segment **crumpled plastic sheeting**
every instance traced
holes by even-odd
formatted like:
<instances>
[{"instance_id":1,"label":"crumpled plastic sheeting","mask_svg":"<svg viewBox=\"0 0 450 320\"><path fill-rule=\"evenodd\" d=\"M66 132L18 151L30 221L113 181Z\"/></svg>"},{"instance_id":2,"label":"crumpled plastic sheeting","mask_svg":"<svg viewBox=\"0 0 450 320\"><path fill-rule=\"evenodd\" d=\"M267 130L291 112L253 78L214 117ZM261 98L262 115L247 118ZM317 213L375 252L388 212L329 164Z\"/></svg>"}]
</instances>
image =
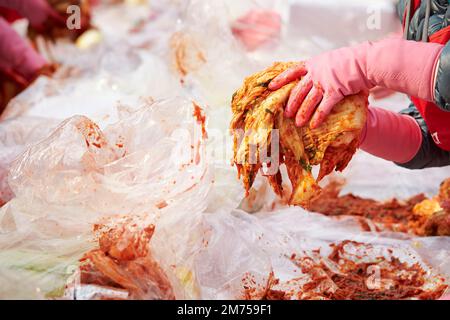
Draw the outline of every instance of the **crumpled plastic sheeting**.
<instances>
[{"instance_id":1,"label":"crumpled plastic sheeting","mask_svg":"<svg viewBox=\"0 0 450 320\"><path fill-rule=\"evenodd\" d=\"M56 44L53 55L67 65L53 80L42 78L12 102L4 115L7 121L0 124L2 155L0 177L9 171L8 189L16 196L0 210L0 298L37 298L64 296L64 285L76 276L79 257L97 245L93 238L92 225L102 218L117 215L146 214L155 221L156 231L150 242L151 250L171 281L177 298L242 298L242 278L249 272L262 287L272 271L283 281L292 277L292 264L286 256L327 247L330 243L348 240L366 242L382 248L394 248L397 255L406 259L410 254L433 267L433 271L449 276L449 238L418 238L392 233L373 234L361 232L358 222L351 218L338 220L297 209L272 206L274 196L261 179L254 184L260 192L250 211L259 212L254 216L238 210L244 192L230 164L232 145L227 132L230 116L229 102L233 91L240 86L243 77L263 68L276 60L293 60L349 42L353 39L324 39L321 34L298 44L292 34L302 6L321 6L293 0L294 8L284 1L253 1L244 5L239 1L173 1L151 2L145 7L121 5L98 8L94 18L104 34L103 42L96 47L83 52L67 44ZM436 193L440 182L448 173L446 168L410 172L360 152L344 175L348 182L345 190L364 196L382 199L398 196L403 198L419 192ZM280 13L283 23L282 38L249 54L233 36L229 25L250 8L272 8ZM178 168L171 160L182 159L179 152L188 146L188 161L192 155L186 132L197 139L200 125L194 119L191 99L197 101L204 109L207 116L208 139L200 144L201 162ZM201 52L206 60L187 64L193 68L182 77L174 64L174 34L186 35L189 59ZM85 287L76 292L65 292L67 298L97 298L104 289ZM320 7L334 14L353 7L355 0ZM390 108L400 108L399 101L386 99L383 103ZM125 297L124 292L117 292L117 297ZM9 165L19 155L11 170ZM53 119L39 118L44 114ZM166 100L174 96L185 97Z\"/></svg>"},{"instance_id":2,"label":"crumpled plastic sheeting","mask_svg":"<svg viewBox=\"0 0 450 320\"><path fill-rule=\"evenodd\" d=\"M184 285L186 298L219 299L235 299L244 297L244 278L250 274L255 283L255 288L264 289L271 272L283 282L299 277L299 272L290 259L293 253L299 256L313 256L313 250L320 249L326 255L330 244L348 240L372 244L373 249L367 251L372 258L389 249L393 249L393 255L404 261L411 263L417 262L424 266L425 270L429 270L429 262L434 266L426 278L427 285L433 287L435 283L434 277L438 271L448 275L449 268L448 247L450 239L446 238L415 239L388 234L380 235L362 232L354 219L335 220L313 213L308 213L299 209L285 209L275 213L261 213L257 215L249 215L243 211L219 212L213 214L193 215L179 214L177 219L173 213L174 220L166 228L164 217L160 220L160 230L152 241L152 248L157 249L161 261L168 257L167 252L171 251L176 258L170 262ZM182 231L184 224L188 224L189 233ZM180 241L189 245L180 247ZM421 255L427 258L426 263L422 260Z\"/></svg>"},{"instance_id":3,"label":"crumpled plastic sheeting","mask_svg":"<svg viewBox=\"0 0 450 320\"><path fill-rule=\"evenodd\" d=\"M189 89L201 99L205 99L209 104L215 107L228 107L231 98L230 94L240 86L243 78L271 64L276 56L273 51L278 48L284 48L281 39L276 38L263 45L253 52L247 52L242 44L233 34L232 27L237 20L250 12L260 10L270 10L279 15L282 26L282 32L286 29L289 6L286 1L270 0L264 0L244 2L236 0L228 1L213 1L207 2L200 0L190 0L180 13L181 20L176 27L175 39L172 43L172 56L176 55L178 47L185 48L187 52L181 61L177 61L185 68L185 74L180 75Z\"/></svg>"},{"instance_id":4,"label":"crumpled plastic sheeting","mask_svg":"<svg viewBox=\"0 0 450 320\"><path fill-rule=\"evenodd\" d=\"M101 131L92 121L82 115L67 119L46 139L30 147L12 166L9 182L15 197L0 210L0 250L2 263L0 268L1 296L38 298L64 286L64 282L54 282L53 268L59 270L68 263L73 263L92 246L92 227L100 218L118 214L147 214L157 219L165 210L161 203L177 212L202 212L206 207L206 197L212 180L208 166L205 161L200 126L193 116L193 104L189 101L172 99L144 106L136 112L122 111L119 122ZM33 288L17 286L18 274ZM35 274L36 282L29 278L28 271ZM45 265L41 267L39 259L44 260ZM40 292L35 291L36 287L40 288Z\"/></svg>"},{"instance_id":5,"label":"crumpled plastic sheeting","mask_svg":"<svg viewBox=\"0 0 450 320\"><path fill-rule=\"evenodd\" d=\"M25 151L27 147L46 136L60 123L56 120L36 117L22 117L21 119L13 118L0 122L0 146L1 150L0 157L0 205L4 204L12 198L13 194L7 181L10 166L16 157Z\"/></svg>"},{"instance_id":6,"label":"crumpled plastic sheeting","mask_svg":"<svg viewBox=\"0 0 450 320\"><path fill-rule=\"evenodd\" d=\"M59 42L49 48L51 52L49 59L63 65L52 78L41 77L28 89L11 101L0 118L0 145L3 149L0 158L0 183L1 189L0 203L9 200L11 196L10 189L6 180L6 172L9 168L12 160L25 150L24 146L45 138L53 127L69 117L81 114L88 117L102 128L119 120L118 109L135 110L137 106L147 101L186 95L176 77L172 75L170 65L165 62L163 50L168 50L166 42L172 31L168 30L166 25L174 19L174 9L149 20L157 32L130 33L136 22L145 17L151 17L152 11L148 8L121 5L99 9L95 18L98 22L99 28L105 35L101 43L89 49L81 50L69 43ZM123 24L111 23L111 19L117 20L118 14ZM113 24L116 34L109 28Z\"/></svg>"},{"instance_id":7,"label":"crumpled plastic sheeting","mask_svg":"<svg viewBox=\"0 0 450 320\"><path fill-rule=\"evenodd\" d=\"M69 117L80 113L87 116L103 127L118 120L115 106L119 103L130 108L137 105L148 97L169 97L181 92L176 82L171 78L169 69L163 61L156 55L121 47L111 48L108 43L89 54L81 55L79 59L73 59L84 68L66 66L59 70L53 79L42 77L28 90L13 100L8 106L2 116L3 120L20 116L37 116L48 115L53 118L64 120ZM91 62L84 63L85 57L90 57ZM76 53L71 54L76 57Z\"/></svg>"}]
</instances>

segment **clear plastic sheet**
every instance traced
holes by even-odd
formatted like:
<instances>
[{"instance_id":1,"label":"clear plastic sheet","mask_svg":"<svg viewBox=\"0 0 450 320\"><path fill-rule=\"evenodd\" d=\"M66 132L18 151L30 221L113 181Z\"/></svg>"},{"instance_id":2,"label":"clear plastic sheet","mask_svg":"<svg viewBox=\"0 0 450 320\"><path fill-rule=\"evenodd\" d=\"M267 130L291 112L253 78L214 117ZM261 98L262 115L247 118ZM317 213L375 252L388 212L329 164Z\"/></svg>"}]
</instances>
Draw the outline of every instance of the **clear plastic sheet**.
<instances>
[{"instance_id":1,"label":"clear plastic sheet","mask_svg":"<svg viewBox=\"0 0 450 320\"><path fill-rule=\"evenodd\" d=\"M127 298L129 293L121 289L79 284L79 259L87 252L98 247L93 225L115 215L144 216L155 224L155 232L149 243L153 256L169 278L176 298L195 299L241 298L245 296L243 279L250 276L263 291L273 273L283 286L299 272L290 257L294 254L312 257L319 247L326 256L330 244L350 240L371 244L368 259L391 248L394 255L405 261L417 261L430 271L426 278L427 286L437 285L435 274L442 274L449 281L449 238L416 238L402 234L362 232L357 221L351 218L337 220L296 208L273 206L274 196L262 179L254 183L259 192L252 204L242 203L244 191L230 163L232 148L228 131L231 95L240 85L244 77L276 60L299 60L321 51L368 38L373 39L394 31L396 26L390 22L374 32L337 33L330 37L319 28L323 19L307 20L315 12L324 16L339 16L335 30L342 30L365 10L353 0L342 1L334 5L320 1L173 1L150 1L144 6L121 4L100 6L94 14L94 20L102 34L102 42L95 47L81 51L68 43L58 43L52 49L53 58L67 65L54 79L41 78L10 104L0 125L0 173L1 199L11 200L0 209L0 298L47 298L96 299L104 297ZM382 200L394 197L404 198L420 192L435 194L441 181L449 175L448 167L412 172L359 152L343 176L348 180L344 191ZM231 27L235 21L253 9L269 9L279 13L283 25L278 39L250 52L234 37ZM202 139L201 125L193 115L193 100L205 110L208 139ZM176 39L185 50L187 73L181 75L176 64ZM394 20L392 0L377 1L383 19ZM407 102L403 97L396 96L375 102L397 110ZM262 298L257 289L251 298ZM238 207L256 213L249 215Z\"/></svg>"},{"instance_id":2,"label":"clear plastic sheet","mask_svg":"<svg viewBox=\"0 0 450 320\"><path fill-rule=\"evenodd\" d=\"M206 207L206 199L212 180L209 168L205 161L200 127L193 115L194 105L189 101L173 99L143 106L135 112L122 111L119 122L101 130L90 120L83 116L75 116L64 121L49 137L30 147L13 163L9 178L10 186L16 197L0 210L0 245L2 256L0 275L2 283L1 296L41 298L55 290L63 290L65 282L54 281L54 268L59 270L74 264L94 243L93 225L101 219L118 214L124 215L145 214L155 220L168 209L177 212L202 212ZM17 286L12 281L18 280L10 275L23 276L25 282L40 289ZM32 285L27 274L31 269L38 280Z\"/></svg>"},{"instance_id":3,"label":"clear plastic sheet","mask_svg":"<svg viewBox=\"0 0 450 320\"><path fill-rule=\"evenodd\" d=\"M0 146L1 150L0 157L0 204L4 204L14 196L7 181L8 174L11 164L18 155L25 151L28 146L46 137L59 122L54 120L36 117L23 117L19 119L13 118L0 122Z\"/></svg>"}]
</instances>

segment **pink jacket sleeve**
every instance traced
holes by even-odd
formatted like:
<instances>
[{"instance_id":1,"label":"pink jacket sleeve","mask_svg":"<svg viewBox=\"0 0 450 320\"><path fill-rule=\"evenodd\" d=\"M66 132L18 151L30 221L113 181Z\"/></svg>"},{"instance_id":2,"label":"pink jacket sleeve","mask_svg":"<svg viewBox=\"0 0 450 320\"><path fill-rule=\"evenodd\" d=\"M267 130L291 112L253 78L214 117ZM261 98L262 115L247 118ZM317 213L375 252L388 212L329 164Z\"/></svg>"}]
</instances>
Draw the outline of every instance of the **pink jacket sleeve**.
<instances>
[{"instance_id":1,"label":"pink jacket sleeve","mask_svg":"<svg viewBox=\"0 0 450 320\"><path fill-rule=\"evenodd\" d=\"M46 61L32 48L30 44L20 37L3 18L0 17L0 67L6 69L10 69L20 74L28 80L33 79L38 71L46 64Z\"/></svg>"},{"instance_id":2,"label":"pink jacket sleeve","mask_svg":"<svg viewBox=\"0 0 450 320\"><path fill-rule=\"evenodd\" d=\"M440 44L411 41L390 38L376 42L366 42L353 47L342 48L321 54L282 73L270 83L269 88L275 90L289 82L301 78L301 80L293 90L286 108L286 116L291 117L296 117L296 125L303 126L310 118L312 127L317 127L326 117L335 105L346 96L357 94L379 86L420 98L429 101L434 101L435 73L444 46Z\"/></svg>"},{"instance_id":3,"label":"pink jacket sleeve","mask_svg":"<svg viewBox=\"0 0 450 320\"><path fill-rule=\"evenodd\" d=\"M422 132L419 125L416 120L409 116L400 114L390 111L374 107L369 107L367 122L362 134L361 141L361 149L375 156L401 164L406 163L413 159L421 147L422 141Z\"/></svg>"},{"instance_id":4,"label":"pink jacket sleeve","mask_svg":"<svg viewBox=\"0 0 450 320\"><path fill-rule=\"evenodd\" d=\"M59 20L64 19L58 15L50 6L46 0L0 0L0 6L15 10L22 16L28 19L32 26L37 26L42 24L50 17Z\"/></svg>"}]
</instances>

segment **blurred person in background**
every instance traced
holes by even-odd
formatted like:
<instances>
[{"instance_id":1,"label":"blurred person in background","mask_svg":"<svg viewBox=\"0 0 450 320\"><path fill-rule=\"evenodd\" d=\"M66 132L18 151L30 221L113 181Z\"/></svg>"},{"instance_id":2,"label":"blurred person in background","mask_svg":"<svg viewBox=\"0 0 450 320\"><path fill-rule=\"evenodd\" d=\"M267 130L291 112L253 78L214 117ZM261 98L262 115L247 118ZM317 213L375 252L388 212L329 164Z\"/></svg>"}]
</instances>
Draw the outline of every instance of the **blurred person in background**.
<instances>
[{"instance_id":1,"label":"blurred person in background","mask_svg":"<svg viewBox=\"0 0 450 320\"><path fill-rule=\"evenodd\" d=\"M375 42L367 42L353 47L343 48L319 55L288 70L273 80L268 88L275 90L294 80L302 79L293 90L285 111L285 116L295 118L297 126L304 126L310 119L312 128L320 125L335 105L346 96L368 91L379 86L409 95L412 101L411 105L399 114L386 110L370 106L366 125L361 138L361 148L365 151L409 169L421 169L429 167L441 167L450 165L450 5L448 0L400 0L397 6L398 13L403 25L404 38L391 38Z\"/></svg>"},{"instance_id":2,"label":"blurred person in background","mask_svg":"<svg viewBox=\"0 0 450 320\"><path fill-rule=\"evenodd\" d=\"M93 0L0 0L0 114L11 99L25 89L40 75L50 76L56 69L55 64L49 62L36 51L34 47L37 37L41 37L47 41L54 41L58 38L64 38L74 41L85 31L90 28L90 7L99 1ZM68 28L66 22L69 15L68 7L74 4L80 8L79 27L75 28ZM28 30L27 35L29 39L23 38L9 25L17 20L25 17L28 21Z\"/></svg>"},{"instance_id":3,"label":"blurred person in background","mask_svg":"<svg viewBox=\"0 0 450 320\"><path fill-rule=\"evenodd\" d=\"M64 17L62 17L52 9L46 0L0 0L0 79L1 83L0 102L0 113L6 106L9 100L25 88L36 78L40 75L48 73L49 67L48 63L32 46L28 41L20 36L9 24L21 18L27 18L30 26L37 30L44 30L49 20L60 25L64 25Z\"/></svg>"}]
</instances>

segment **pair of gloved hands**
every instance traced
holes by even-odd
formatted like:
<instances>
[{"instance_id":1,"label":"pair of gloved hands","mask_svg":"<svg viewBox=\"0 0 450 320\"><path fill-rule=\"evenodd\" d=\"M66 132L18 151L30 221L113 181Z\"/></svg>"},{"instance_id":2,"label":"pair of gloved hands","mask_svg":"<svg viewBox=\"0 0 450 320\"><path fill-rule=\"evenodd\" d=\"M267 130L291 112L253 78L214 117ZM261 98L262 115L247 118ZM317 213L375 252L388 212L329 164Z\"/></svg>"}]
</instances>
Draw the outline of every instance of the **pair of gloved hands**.
<instances>
[{"instance_id":1,"label":"pair of gloved hands","mask_svg":"<svg viewBox=\"0 0 450 320\"><path fill-rule=\"evenodd\" d=\"M315 128L320 125L335 105L346 96L367 92L375 86L379 86L432 102L434 101L434 93L435 73L440 56L444 46L439 44L418 42L392 38L373 43L367 42L352 48L343 48L322 54L296 66L278 76L270 83L269 88L275 90L294 80L301 79L297 86L293 89L285 111L286 117L295 118L297 126L303 126L311 120L310 125ZM376 108L369 108L368 120L362 136L362 149L379 157L399 163L407 163L417 154L422 142L422 134L419 126L415 120L411 117Z\"/></svg>"},{"instance_id":2,"label":"pair of gloved hands","mask_svg":"<svg viewBox=\"0 0 450 320\"><path fill-rule=\"evenodd\" d=\"M4 19L0 18L0 67L5 73L12 74L17 78L21 78L25 83L33 80L47 64L44 58L35 51L32 46L19 36ZM0 7L14 10L22 16L28 19L31 26L38 31L45 29L48 22L58 25L65 25L64 17L62 17L52 9L46 0L0 0Z\"/></svg>"}]
</instances>

